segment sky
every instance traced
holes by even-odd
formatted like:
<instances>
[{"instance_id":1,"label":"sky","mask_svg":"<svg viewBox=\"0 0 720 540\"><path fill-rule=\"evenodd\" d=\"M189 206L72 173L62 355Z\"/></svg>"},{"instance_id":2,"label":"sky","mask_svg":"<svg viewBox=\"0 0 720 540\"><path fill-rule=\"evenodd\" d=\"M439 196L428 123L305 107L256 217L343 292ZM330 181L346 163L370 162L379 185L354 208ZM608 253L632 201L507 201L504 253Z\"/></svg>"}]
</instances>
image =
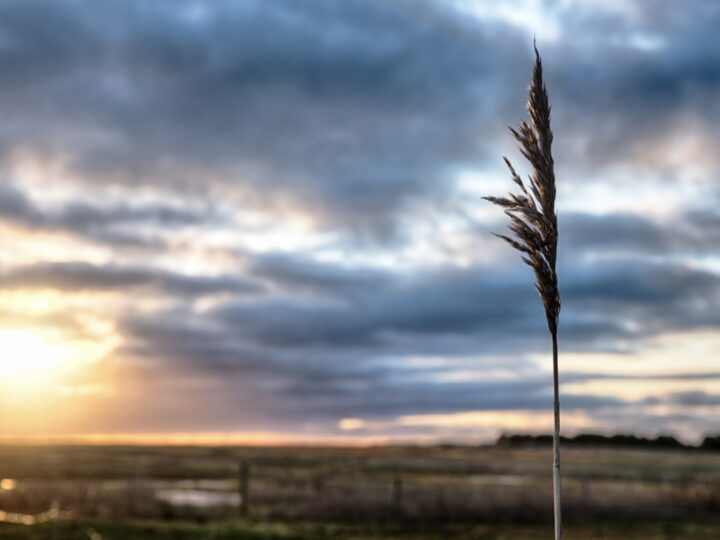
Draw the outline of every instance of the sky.
<instances>
[{"instance_id":1,"label":"sky","mask_svg":"<svg viewBox=\"0 0 720 540\"><path fill-rule=\"evenodd\" d=\"M687 0L673 11L661 0L303 0L216 0L112 0L91 4L77 0L1 0L0 7L0 430L3 440L242 442L302 442L491 441L503 432L550 432L552 397L550 340L530 271L491 231L503 232L507 219L481 196L503 194L513 187L501 157L506 154L524 175L529 172L507 128L523 119L535 39L543 57L553 115L560 237L558 272L563 302L559 333L563 432L674 434L690 442L720 431L720 146L720 4L712 0Z\"/></svg>"}]
</instances>

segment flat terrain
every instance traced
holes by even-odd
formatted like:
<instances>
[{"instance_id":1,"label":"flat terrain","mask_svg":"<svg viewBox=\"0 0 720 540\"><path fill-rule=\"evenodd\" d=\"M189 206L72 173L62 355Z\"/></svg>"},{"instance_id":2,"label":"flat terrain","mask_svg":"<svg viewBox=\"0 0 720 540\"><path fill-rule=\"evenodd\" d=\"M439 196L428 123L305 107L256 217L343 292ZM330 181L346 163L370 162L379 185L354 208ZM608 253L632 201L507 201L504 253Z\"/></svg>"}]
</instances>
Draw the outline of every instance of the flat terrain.
<instances>
[{"instance_id":1,"label":"flat terrain","mask_svg":"<svg viewBox=\"0 0 720 540\"><path fill-rule=\"evenodd\" d=\"M0 538L26 540L114 539L135 540L155 539L164 540L208 539L225 540L304 540L328 539L349 540L381 539L386 540L445 540L450 538L464 540L545 540L552 537L552 528L548 526L510 525L428 525L422 526L403 524L364 526L354 525L281 524L257 524L222 522L207 524L141 521L110 522L100 521L88 521L80 523L62 522L31 527L16 525L0 525ZM653 523L576 525L572 524L566 527L565 537L572 540L604 540L631 539L644 540L717 540L720 536L720 525L680 523Z\"/></svg>"},{"instance_id":2,"label":"flat terrain","mask_svg":"<svg viewBox=\"0 0 720 540\"><path fill-rule=\"evenodd\" d=\"M18 446L1 446L0 455L0 509L0 538L120 540L142 538L337 539L530 539L551 537L551 477L549 448L446 447L302 448ZM720 539L720 453L709 452L565 447L564 452L564 503L567 539ZM248 468L246 509L241 506L240 463Z\"/></svg>"}]
</instances>

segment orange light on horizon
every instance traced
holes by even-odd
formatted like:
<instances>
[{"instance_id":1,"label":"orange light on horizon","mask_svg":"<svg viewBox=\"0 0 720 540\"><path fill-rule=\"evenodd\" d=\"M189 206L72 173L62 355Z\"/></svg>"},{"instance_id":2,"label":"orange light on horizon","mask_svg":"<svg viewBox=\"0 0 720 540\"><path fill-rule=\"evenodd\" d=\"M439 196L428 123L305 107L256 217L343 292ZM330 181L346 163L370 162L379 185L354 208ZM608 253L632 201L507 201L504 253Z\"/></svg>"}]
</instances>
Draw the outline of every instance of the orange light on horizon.
<instances>
[{"instance_id":1,"label":"orange light on horizon","mask_svg":"<svg viewBox=\"0 0 720 540\"><path fill-rule=\"evenodd\" d=\"M58 435L26 435L20 436L6 435L0 436L0 444L62 445L139 446L266 446L334 446L341 447L346 446L359 447L390 444L395 441L390 437L376 437L356 438L338 437L330 435L300 436L290 434L267 432L237 432L205 433L98 433Z\"/></svg>"}]
</instances>

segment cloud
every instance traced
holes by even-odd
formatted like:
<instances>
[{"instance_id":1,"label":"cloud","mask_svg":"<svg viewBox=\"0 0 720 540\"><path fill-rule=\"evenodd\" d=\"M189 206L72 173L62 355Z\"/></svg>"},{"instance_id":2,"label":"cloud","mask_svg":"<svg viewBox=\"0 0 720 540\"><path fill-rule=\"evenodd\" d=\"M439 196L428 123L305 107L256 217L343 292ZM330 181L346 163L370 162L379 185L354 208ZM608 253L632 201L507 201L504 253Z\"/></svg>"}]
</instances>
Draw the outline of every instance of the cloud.
<instances>
[{"instance_id":1,"label":"cloud","mask_svg":"<svg viewBox=\"0 0 720 540\"><path fill-rule=\"evenodd\" d=\"M471 269L447 268L412 274L352 268L277 254L260 257L251 272L264 280L272 295L226 301L200 313L179 308L149 317L134 316L123 321L124 354L147 359L187 374L188 378L207 376L238 382L244 394L274 396L273 410L296 411L325 422L334 417L390 418L401 415L460 412L466 410L543 410L550 401L548 375L524 358L546 345L547 337L539 305L525 272L502 276ZM713 312L682 307L718 293L717 276L668 264L643 264L634 260L614 267L625 284L607 278L606 269L577 268L565 273L564 316L561 337L564 352L603 352L617 347L632 362L631 353L648 339L679 328L698 329L717 325ZM702 381L718 377L718 373L679 373L660 375L565 372L563 384L609 380ZM569 394L563 402L570 411L630 407L629 402L616 395ZM442 358L439 365L417 363L417 358ZM468 382L459 374L469 370L474 374ZM486 371L485 381L476 376Z\"/></svg>"},{"instance_id":2,"label":"cloud","mask_svg":"<svg viewBox=\"0 0 720 540\"><path fill-rule=\"evenodd\" d=\"M697 406L705 407L709 406L713 407L720 406L720 395L699 391L690 391L688 392L683 392L671 393L658 400L662 403L667 403L682 406L696 407Z\"/></svg>"},{"instance_id":3,"label":"cloud","mask_svg":"<svg viewBox=\"0 0 720 540\"><path fill-rule=\"evenodd\" d=\"M82 262L71 263L43 263L5 270L0 276L0 289L54 289L72 293L92 291L99 292L115 292L130 289L150 289L173 296L188 297L203 295L225 293L244 294L260 292L261 288L251 281L239 277L226 275L214 276L197 276L185 275L160 269L111 265L94 265Z\"/></svg>"},{"instance_id":4,"label":"cloud","mask_svg":"<svg viewBox=\"0 0 720 540\"><path fill-rule=\"evenodd\" d=\"M501 120L488 114L497 104L477 98L498 85L503 59L492 54L494 31L469 25L455 13L427 3L346 2L342 9L327 0L305 2L248 2L241 6L223 2L200 7L194 2L155 2L151 8L138 2L108 2L89 12L68 1L44 0L39 6L7 1L0 9L7 43L0 59L9 70L13 84L4 90L3 111L13 128L2 146L8 159L18 147L65 159L72 174L93 183L102 178L128 184L151 183L198 194L208 187L233 192L237 197L270 207L285 202L307 208L320 219L370 232L389 231L405 201L419 195L433 196L447 189L453 162L476 161L487 153L481 133L495 128ZM528 57L529 52L506 43L503 50ZM40 54L47 49L55 52L51 67ZM41 97L42 107L29 106ZM36 93L20 91L31 86Z\"/></svg>"},{"instance_id":5,"label":"cloud","mask_svg":"<svg viewBox=\"0 0 720 540\"><path fill-rule=\"evenodd\" d=\"M61 160L72 176L96 186L109 181L132 185L148 184L205 197L231 194L235 199L280 211L288 206L311 214L325 226L381 238L391 236L414 201L439 199L449 193L459 168L486 167L497 151L499 136L511 142L503 127L521 115L530 56L528 30L506 21L470 19L438 2L349 1L340 9L328 0L264 2L198 4L194 1L142 3L111 1L89 12L69 1L44 0L39 5L11 0L0 7L6 39L1 58L7 78L0 103L7 126L0 147L10 163L20 150ZM562 10L551 1L544 7L565 31L557 42L542 43L555 111L559 162L565 182L578 182L578 172L628 162L646 169L659 164L643 161L643 144L676 133L676 122L691 116L699 127L712 125L718 79L715 47L698 45L703 35L710 44L720 12L701 1L689 1L685 10L697 14L696 23L656 15L652 2L633 2L629 9L599 9L597 5ZM658 35L661 51L638 47L632 36ZM48 49L53 51L53 64L46 62ZM579 38L580 47L566 46Z\"/></svg>"},{"instance_id":6,"label":"cloud","mask_svg":"<svg viewBox=\"0 0 720 540\"><path fill-rule=\"evenodd\" d=\"M562 215L559 219L562 236L560 240L560 252L568 257L575 257L578 251L591 252L623 251L637 254L638 251L648 253L662 253L670 247L672 230L636 214L624 213L591 214L576 212Z\"/></svg>"},{"instance_id":7,"label":"cloud","mask_svg":"<svg viewBox=\"0 0 720 540\"><path fill-rule=\"evenodd\" d=\"M162 237L170 232L177 232L183 228L195 226L208 226L225 223L229 220L213 208L160 202L102 202L76 199L52 205L43 204L12 183L0 186L0 220L32 231L64 233L105 245L116 246L168 248ZM155 231L149 236L147 230Z\"/></svg>"},{"instance_id":8,"label":"cloud","mask_svg":"<svg viewBox=\"0 0 720 540\"><path fill-rule=\"evenodd\" d=\"M498 343L535 345L545 331L537 300L531 292L531 275L523 269L505 275L482 268L457 269L452 267L420 273L385 275L357 269L353 272L315 263L304 266L294 259L275 257L266 259L254 269L267 280L279 276L279 283L289 291L310 285L323 295L319 298L281 297L226 303L211 314L222 322L239 328L251 339L283 346L317 345L344 346L391 344L404 336L416 345L441 334L467 334L477 338L475 346L493 349ZM563 336L573 345L577 342L588 348L593 341L636 338L675 328L711 327L718 322L710 301L720 293L720 279L713 273L689 268L683 264L663 263L627 258L599 264L580 263L561 265L563 305ZM629 323L638 330L629 333ZM373 281L373 287L368 286L368 275Z\"/></svg>"}]
</instances>

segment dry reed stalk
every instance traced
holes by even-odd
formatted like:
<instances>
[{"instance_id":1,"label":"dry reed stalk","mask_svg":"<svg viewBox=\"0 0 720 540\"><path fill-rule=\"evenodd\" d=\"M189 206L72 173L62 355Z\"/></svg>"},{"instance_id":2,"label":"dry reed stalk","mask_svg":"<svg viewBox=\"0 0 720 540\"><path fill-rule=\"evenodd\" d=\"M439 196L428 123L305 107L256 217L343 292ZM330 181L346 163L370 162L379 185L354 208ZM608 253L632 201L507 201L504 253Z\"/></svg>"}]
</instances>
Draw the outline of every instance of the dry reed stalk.
<instances>
[{"instance_id":1,"label":"dry reed stalk","mask_svg":"<svg viewBox=\"0 0 720 540\"><path fill-rule=\"evenodd\" d=\"M554 164L551 148L553 139L550 123L550 107L543 79L542 60L535 46L535 60L527 105L531 125L522 120L517 130L509 128L518 142L521 153L529 162L532 169L528 189L507 158L503 158L515 183L521 190L517 193L511 193L506 197L484 197L489 201L503 208L510 221L509 229L514 236L497 235L523 254L522 260L534 270L536 289L543 303L552 340L553 354L554 422L553 452L554 456L553 471L555 539L560 540L562 536L560 480L560 457L559 444L560 422L557 333L560 307L560 298L556 270L558 232L555 205L556 194Z\"/></svg>"}]
</instances>

